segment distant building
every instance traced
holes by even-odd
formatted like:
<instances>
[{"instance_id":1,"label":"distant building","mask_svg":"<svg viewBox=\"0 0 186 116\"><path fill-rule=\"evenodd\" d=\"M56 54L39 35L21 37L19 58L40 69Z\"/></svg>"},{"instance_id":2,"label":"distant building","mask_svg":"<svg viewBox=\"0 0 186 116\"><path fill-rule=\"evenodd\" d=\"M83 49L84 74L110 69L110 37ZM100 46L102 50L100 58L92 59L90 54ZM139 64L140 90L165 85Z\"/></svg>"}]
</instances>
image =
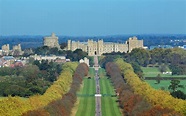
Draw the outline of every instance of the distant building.
<instances>
[{"instance_id":1,"label":"distant building","mask_svg":"<svg viewBox=\"0 0 186 116\"><path fill-rule=\"evenodd\" d=\"M58 41L58 38L53 32L52 35L48 37L44 37L44 46L47 46L51 48L55 47L60 48Z\"/></svg>"},{"instance_id":2,"label":"distant building","mask_svg":"<svg viewBox=\"0 0 186 116\"><path fill-rule=\"evenodd\" d=\"M9 44L6 44L2 46L2 50L0 54L4 55L2 56L13 55L18 56L23 54L23 52L21 48L21 44L15 45L14 45L12 50L10 50L10 48Z\"/></svg>"},{"instance_id":3,"label":"distant building","mask_svg":"<svg viewBox=\"0 0 186 116\"><path fill-rule=\"evenodd\" d=\"M157 48L164 48L162 49L170 48L174 48L170 45L159 45L157 46L150 46L150 50Z\"/></svg>"},{"instance_id":4,"label":"distant building","mask_svg":"<svg viewBox=\"0 0 186 116\"><path fill-rule=\"evenodd\" d=\"M6 44L2 46L2 55L8 55L10 51L10 49L9 44Z\"/></svg>"},{"instance_id":5,"label":"distant building","mask_svg":"<svg viewBox=\"0 0 186 116\"><path fill-rule=\"evenodd\" d=\"M85 57L84 56L84 60L82 59L80 59L79 63L86 63L88 67L90 66L89 63L89 59Z\"/></svg>"},{"instance_id":6,"label":"distant building","mask_svg":"<svg viewBox=\"0 0 186 116\"><path fill-rule=\"evenodd\" d=\"M14 63L16 59L12 56L3 56L0 60L1 60L0 63L1 67L10 67L10 65Z\"/></svg>"},{"instance_id":7,"label":"distant building","mask_svg":"<svg viewBox=\"0 0 186 116\"><path fill-rule=\"evenodd\" d=\"M132 37L130 38L129 38L127 42L128 46L128 51L130 52L135 48L143 48L143 40L138 40L137 37Z\"/></svg>"},{"instance_id":8,"label":"distant building","mask_svg":"<svg viewBox=\"0 0 186 116\"><path fill-rule=\"evenodd\" d=\"M21 48L21 44L17 44L19 45L14 45L12 51L12 55L14 55L18 56L23 54L23 52Z\"/></svg>"},{"instance_id":9,"label":"distant building","mask_svg":"<svg viewBox=\"0 0 186 116\"><path fill-rule=\"evenodd\" d=\"M2 58L0 58L0 69L2 66L3 68L5 64L5 60Z\"/></svg>"},{"instance_id":10,"label":"distant building","mask_svg":"<svg viewBox=\"0 0 186 116\"><path fill-rule=\"evenodd\" d=\"M92 40L89 40L88 38L88 42L81 42L77 41L77 42L69 40L68 41L67 46L67 50L75 51L77 49L81 49L86 52L87 52L89 56L97 55L99 56L103 54L103 53L120 52L130 52L133 50L131 49L138 48L143 48L143 40L138 40L137 37L130 37L132 38L128 38L130 39L124 43L117 43L109 42L105 42L102 40L98 40L97 42Z\"/></svg>"},{"instance_id":11,"label":"distant building","mask_svg":"<svg viewBox=\"0 0 186 116\"><path fill-rule=\"evenodd\" d=\"M18 61L16 61L12 64L9 66L13 68L18 67L23 67L24 66L22 62L23 61L16 60Z\"/></svg>"},{"instance_id":12,"label":"distant building","mask_svg":"<svg viewBox=\"0 0 186 116\"><path fill-rule=\"evenodd\" d=\"M1 49L0 51L0 56L2 56L3 55L3 51Z\"/></svg>"},{"instance_id":13,"label":"distant building","mask_svg":"<svg viewBox=\"0 0 186 116\"><path fill-rule=\"evenodd\" d=\"M49 56L44 56L35 54L35 55L29 57L35 58L33 59L36 60L40 60L38 61L44 60L48 60L49 62L52 61L56 62L54 61L59 62L66 62L66 57L64 56L57 56L53 55Z\"/></svg>"},{"instance_id":14,"label":"distant building","mask_svg":"<svg viewBox=\"0 0 186 116\"><path fill-rule=\"evenodd\" d=\"M21 52L22 51L21 46L20 44L13 46L13 51L17 50Z\"/></svg>"},{"instance_id":15,"label":"distant building","mask_svg":"<svg viewBox=\"0 0 186 116\"><path fill-rule=\"evenodd\" d=\"M14 60L13 61L16 59L12 56L3 56L2 58L6 61Z\"/></svg>"},{"instance_id":16,"label":"distant building","mask_svg":"<svg viewBox=\"0 0 186 116\"><path fill-rule=\"evenodd\" d=\"M184 46L178 46L178 47L183 49L186 50L186 45L182 45Z\"/></svg>"}]
</instances>

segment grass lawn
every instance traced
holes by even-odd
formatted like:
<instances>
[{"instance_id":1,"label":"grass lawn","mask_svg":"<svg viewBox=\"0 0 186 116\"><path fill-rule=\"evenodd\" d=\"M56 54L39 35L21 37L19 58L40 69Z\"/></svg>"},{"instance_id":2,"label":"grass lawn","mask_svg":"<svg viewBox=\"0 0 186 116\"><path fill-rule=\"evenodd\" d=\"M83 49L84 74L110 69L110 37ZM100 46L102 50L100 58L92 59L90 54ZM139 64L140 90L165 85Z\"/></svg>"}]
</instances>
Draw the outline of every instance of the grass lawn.
<instances>
[{"instance_id":1,"label":"grass lawn","mask_svg":"<svg viewBox=\"0 0 186 116\"><path fill-rule=\"evenodd\" d=\"M160 84L154 84L157 82L154 80L145 80L146 82L150 84L153 88L157 89L161 89L162 87L166 89L165 90L169 91L168 88L168 87L170 84L170 80L162 80L161 79ZM184 85L185 88L182 89L182 88L179 89L185 93L186 93L186 80L180 80L180 84L183 85Z\"/></svg>"},{"instance_id":2,"label":"grass lawn","mask_svg":"<svg viewBox=\"0 0 186 116\"><path fill-rule=\"evenodd\" d=\"M76 94L78 94L78 98L80 101L79 106L77 111L76 116L95 116L95 96L94 98L95 90L95 82L94 78L88 79L89 78L84 78L83 81L83 86L81 90ZM94 69L92 68L90 68L89 73L90 76L93 77L94 77Z\"/></svg>"},{"instance_id":3,"label":"grass lawn","mask_svg":"<svg viewBox=\"0 0 186 116\"><path fill-rule=\"evenodd\" d=\"M107 79L106 75L104 74L106 74L104 69L99 69L100 81L100 88L102 96L101 99L101 106L102 116L120 116L122 115L119 109L118 104L116 101L117 99L117 97L112 97L110 96L115 94L113 86L111 84L109 79Z\"/></svg>"},{"instance_id":4,"label":"grass lawn","mask_svg":"<svg viewBox=\"0 0 186 116\"><path fill-rule=\"evenodd\" d=\"M104 69L103 68L99 68L98 73L100 78L105 77L106 77L106 73Z\"/></svg>"},{"instance_id":5,"label":"grass lawn","mask_svg":"<svg viewBox=\"0 0 186 116\"><path fill-rule=\"evenodd\" d=\"M161 76L162 77L186 77L186 75L176 75L166 74L162 74L157 67L141 67L141 68L143 71L144 77L156 77L159 73Z\"/></svg>"}]
</instances>

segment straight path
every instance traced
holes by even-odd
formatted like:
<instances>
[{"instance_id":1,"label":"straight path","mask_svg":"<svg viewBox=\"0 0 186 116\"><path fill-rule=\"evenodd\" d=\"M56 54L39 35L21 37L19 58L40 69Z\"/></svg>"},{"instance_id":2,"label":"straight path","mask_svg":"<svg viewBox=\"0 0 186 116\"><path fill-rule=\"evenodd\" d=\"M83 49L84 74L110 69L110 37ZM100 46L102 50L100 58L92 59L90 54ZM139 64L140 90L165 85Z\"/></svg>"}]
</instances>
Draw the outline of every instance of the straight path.
<instances>
[{"instance_id":1,"label":"straight path","mask_svg":"<svg viewBox=\"0 0 186 116\"><path fill-rule=\"evenodd\" d=\"M95 74L96 88L96 95L95 93L96 101L96 109L95 116L101 116L101 97L100 90L99 77L98 72L99 68L98 59L98 58L95 54L94 58L94 62Z\"/></svg>"},{"instance_id":2,"label":"straight path","mask_svg":"<svg viewBox=\"0 0 186 116\"><path fill-rule=\"evenodd\" d=\"M85 77L83 80L83 87L77 94L79 100L80 98L80 102L78 107L78 111L76 112L76 116L120 116L122 115L119 109L118 105L117 101L116 103L117 97L115 96L115 92L113 87L110 82L110 79L107 79L106 73L104 69L103 68L99 68L98 60L98 56L94 56L94 68L89 68L89 75L91 78L89 79Z\"/></svg>"}]
</instances>

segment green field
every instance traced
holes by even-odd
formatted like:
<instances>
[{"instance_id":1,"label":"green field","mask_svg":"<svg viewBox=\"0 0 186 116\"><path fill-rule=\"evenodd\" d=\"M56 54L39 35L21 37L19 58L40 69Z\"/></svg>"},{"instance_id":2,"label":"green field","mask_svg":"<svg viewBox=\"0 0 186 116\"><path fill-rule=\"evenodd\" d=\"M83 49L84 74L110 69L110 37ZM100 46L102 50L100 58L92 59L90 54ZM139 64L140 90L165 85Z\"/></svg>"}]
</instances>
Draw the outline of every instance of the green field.
<instances>
[{"instance_id":1,"label":"green field","mask_svg":"<svg viewBox=\"0 0 186 116\"><path fill-rule=\"evenodd\" d=\"M156 84L156 81L154 80L145 80L146 82L150 84L153 88L157 89L161 89L162 87L166 89L165 90L169 91L168 88L168 87L170 84L170 80L162 80L161 79L160 84ZM186 93L186 80L180 80L180 84L185 86L183 87L185 88L179 88L179 90L184 91L182 92Z\"/></svg>"},{"instance_id":2,"label":"green field","mask_svg":"<svg viewBox=\"0 0 186 116\"><path fill-rule=\"evenodd\" d=\"M110 82L109 78L108 80L107 78L105 74L106 74L104 70L105 69L99 69L100 81L100 88L102 96L101 101L101 106L102 116L120 116L122 115L119 109L118 104L116 101L117 99L117 97L111 97L111 95L115 95L114 89Z\"/></svg>"},{"instance_id":3,"label":"green field","mask_svg":"<svg viewBox=\"0 0 186 116\"><path fill-rule=\"evenodd\" d=\"M98 70L99 76L100 78L105 77L106 77L106 73L104 69L103 68L99 68L99 72Z\"/></svg>"},{"instance_id":4,"label":"green field","mask_svg":"<svg viewBox=\"0 0 186 116\"><path fill-rule=\"evenodd\" d=\"M175 75L165 74L161 74L161 73L158 69L157 67L142 67L143 73L144 73L144 77L156 77L159 73L161 76L162 77L186 77L186 75ZM165 90L169 91L168 88L168 87L170 84L170 80L162 80L161 79L160 84L155 84L157 83L156 80L145 80L146 82L150 84L153 88L158 89L164 88ZM181 87L180 90L182 90L185 94L186 92L186 80L180 80L180 84L183 85L184 85L185 88L182 89Z\"/></svg>"},{"instance_id":5,"label":"green field","mask_svg":"<svg viewBox=\"0 0 186 116\"><path fill-rule=\"evenodd\" d=\"M162 77L186 77L186 75L176 75L166 74L162 74L157 67L141 67L141 68L143 71L144 77L156 77L159 73L161 76Z\"/></svg>"},{"instance_id":6,"label":"green field","mask_svg":"<svg viewBox=\"0 0 186 116\"><path fill-rule=\"evenodd\" d=\"M83 88L77 93L78 97L79 101L80 100L78 109L76 115L77 116L95 116L95 96L94 98L95 90L95 82L94 78L89 79L85 77L83 80ZM95 69L91 68L90 67L89 76L94 77L94 70Z\"/></svg>"}]
</instances>

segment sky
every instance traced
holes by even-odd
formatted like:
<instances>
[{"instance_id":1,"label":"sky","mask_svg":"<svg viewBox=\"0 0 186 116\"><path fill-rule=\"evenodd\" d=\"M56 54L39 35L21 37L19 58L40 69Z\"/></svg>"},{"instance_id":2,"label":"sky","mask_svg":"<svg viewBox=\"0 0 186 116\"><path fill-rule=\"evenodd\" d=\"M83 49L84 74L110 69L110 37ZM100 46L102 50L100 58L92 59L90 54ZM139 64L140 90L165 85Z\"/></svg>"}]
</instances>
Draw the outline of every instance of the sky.
<instances>
[{"instance_id":1,"label":"sky","mask_svg":"<svg viewBox=\"0 0 186 116\"><path fill-rule=\"evenodd\" d=\"M71 36L101 36L114 35L137 34L186 34L186 0L0 0L0 35L49 35L53 32L58 35Z\"/></svg>"}]
</instances>

